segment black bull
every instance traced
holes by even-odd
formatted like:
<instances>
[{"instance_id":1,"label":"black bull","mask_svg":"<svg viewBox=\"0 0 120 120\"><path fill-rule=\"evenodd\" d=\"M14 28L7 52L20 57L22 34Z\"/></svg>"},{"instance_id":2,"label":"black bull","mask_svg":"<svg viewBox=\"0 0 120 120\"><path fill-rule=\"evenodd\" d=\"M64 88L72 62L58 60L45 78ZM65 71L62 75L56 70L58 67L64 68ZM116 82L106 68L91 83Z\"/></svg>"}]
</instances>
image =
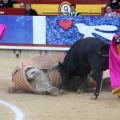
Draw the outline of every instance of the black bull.
<instances>
[{"instance_id":1,"label":"black bull","mask_svg":"<svg viewBox=\"0 0 120 120\"><path fill-rule=\"evenodd\" d=\"M61 63L59 64L61 77L62 77L62 82L60 86L61 91L62 90L65 89L66 86L72 77L73 78L74 76L78 76L81 78L79 82L79 86L78 90L81 91L83 90L83 84L85 80L90 72L91 71L93 71L93 79L96 80L96 89L94 95L96 99L99 95L99 92L100 90L103 73L104 70L108 69L109 65L109 55L108 57L109 51L109 44L107 44L98 38L90 37L86 37L88 38L81 39L75 42L69 50L66 55L62 64Z\"/></svg>"}]
</instances>

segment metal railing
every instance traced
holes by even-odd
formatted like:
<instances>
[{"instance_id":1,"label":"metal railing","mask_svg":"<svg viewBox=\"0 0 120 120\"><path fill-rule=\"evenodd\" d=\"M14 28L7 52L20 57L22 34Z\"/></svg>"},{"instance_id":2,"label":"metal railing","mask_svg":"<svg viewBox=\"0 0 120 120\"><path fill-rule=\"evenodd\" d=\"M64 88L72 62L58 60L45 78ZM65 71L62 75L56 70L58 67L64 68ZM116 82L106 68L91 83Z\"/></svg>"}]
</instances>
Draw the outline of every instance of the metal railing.
<instances>
[{"instance_id":1,"label":"metal railing","mask_svg":"<svg viewBox=\"0 0 120 120\"><path fill-rule=\"evenodd\" d=\"M101 14L101 12L94 12L88 11L90 12L81 12L80 11L81 15L85 16L83 15L87 16L91 16L96 15L100 16ZM66 12L42 12L43 15L66 15L68 13Z\"/></svg>"}]
</instances>

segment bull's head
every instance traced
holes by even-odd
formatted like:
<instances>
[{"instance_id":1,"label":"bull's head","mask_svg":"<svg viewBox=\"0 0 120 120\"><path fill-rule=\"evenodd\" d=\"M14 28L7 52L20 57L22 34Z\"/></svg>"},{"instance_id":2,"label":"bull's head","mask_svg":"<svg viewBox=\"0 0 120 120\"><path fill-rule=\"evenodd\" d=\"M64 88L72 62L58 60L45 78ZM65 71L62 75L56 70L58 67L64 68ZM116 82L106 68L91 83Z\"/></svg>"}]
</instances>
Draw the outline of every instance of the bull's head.
<instances>
[{"instance_id":1,"label":"bull's head","mask_svg":"<svg viewBox=\"0 0 120 120\"><path fill-rule=\"evenodd\" d=\"M103 44L105 45L101 46L98 52L99 56L100 54L101 62L101 70L103 70L103 71L109 68L109 51L110 45L108 44Z\"/></svg>"},{"instance_id":2,"label":"bull's head","mask_svg":"<svg viewBox=\"0 0 120 120\"><path fill-rule=\"evenodd\" d=\"M107 58L109 57L109 51L110 45L108 44L103 44L105 45L101 46L98 52L100 56Z\"/></svg>"},{"instance_id":3,"label":"bull's head","mask_svg":"<svg viewBox=\"0 0 120 120\"><path fill-rule=\"evenodd\" d=\"M59 71L62 78L63 80L66 75L66 71L67 71L63 64L59 62Z\"/></svg>"},{"instance_id":4,"label":"bull's head","mask_svg":"<svg viewBox=\"0 0 120 120\"><path fill-rule=\"evenodd\" d=\"M64 89L65 88L65 84L64 83L69 80L70 78L71 80L71 75L72 75L66 68L64 65L64 63L60 63L59 61L59 70L61 77L62 81L66 81L63 83L64 82L61 83L59 87L60 89Z\"/></svg>"}]
</instances>

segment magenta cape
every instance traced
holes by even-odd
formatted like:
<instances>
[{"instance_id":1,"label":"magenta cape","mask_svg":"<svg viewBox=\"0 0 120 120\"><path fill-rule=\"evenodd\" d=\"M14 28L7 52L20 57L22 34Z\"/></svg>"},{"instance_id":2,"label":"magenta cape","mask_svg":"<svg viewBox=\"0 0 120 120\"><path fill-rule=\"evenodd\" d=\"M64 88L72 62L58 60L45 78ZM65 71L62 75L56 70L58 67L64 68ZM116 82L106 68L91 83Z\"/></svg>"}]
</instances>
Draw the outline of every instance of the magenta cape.
<instances>
[{"instance_id":1,"label":"magenta cape","mask_svg":"<svg viewBox=\"0 0 120 120\"><path fill-rule=\"evenodd\" d=\"M116 39L115 41L114 37L113 36L113 38L110 45L109 58L109 69L111 81L112 93L118 96L120 96L120 57L118 55L116 42L115 44Z\"/></svg>"},{"instance_id":2,"label":"magenta cape","mask_svg":"<svg viewBox=\"0 0 120 120\"><path fill-rule=\"evenodd\" d=\"M1 40L3 36L6 29L6 26L2 24L0 24L0 40Z\"/></svg>"}]
</instances>

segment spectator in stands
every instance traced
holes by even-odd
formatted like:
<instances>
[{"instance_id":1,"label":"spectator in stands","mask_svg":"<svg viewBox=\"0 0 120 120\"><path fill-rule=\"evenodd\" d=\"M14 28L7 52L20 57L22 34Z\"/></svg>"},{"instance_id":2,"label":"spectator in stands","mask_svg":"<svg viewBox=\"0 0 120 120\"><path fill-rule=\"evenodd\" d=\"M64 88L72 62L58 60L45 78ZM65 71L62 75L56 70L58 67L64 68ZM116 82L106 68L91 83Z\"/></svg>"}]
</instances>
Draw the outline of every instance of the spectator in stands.
<instances>
[{"instance_id":1,"label":"spectator in stands","mask_svg":"<svg viewBox=\"0 0 120 120\"><path fill-rule=\"evenodd\" d=\"M66 15L69 16L80 16L82 15L78 12L76 12L76 5L75 4L71 4L70 7L70 12Z\"/></svg>"},{"instance_id":2,"label":"spectator in stands","mask_svg":"<svg viewBox=\"0 0 120 120\"><path fill-rule=\"evenodd\" d=\"M25 8L25 3L23 2L20 3L20 8Z\"/></svg>"},{"instance_id":3,"label":"spectator in stands","mask_svg":"<svg viewBox=\"0 0 120 120\"><path fill-rule=\"evenodd\" d=\"M109 5L110 5L112 9L119 9L120 5L119 4L120 0L110 0Z\"/></svg>"},{"instance_id":4,"label":"spectator in stands","mask_svg":"<svg viewBox=\"0 0 120 120\"><path fill-rule=\"evenodd\" d=\"M4 8L13 7L13 3L9 0L2 0L2 2L0 4L0 8Z\"/></svg>"},{"instance_id":5,"label":"spectator in stands","mask_svg":"<svg viewBox=\"0 0 120 120\"><path fill-rule=\"evenodd\" d=\"M118 0L119 8L120 11L120 0ZM117 16L120 17L120 12L119 13L118 11Z\"/></svg>"},{"instance_id":6,"label":"spectator in stands","mask_svg":"<svg viewBox=\"0 0 120 120\"><path fill-rule=\"evenodd\" d=\"M25 5L26 9L26 14L24 15L33 16L37 16L38 15L36 11L35 10L31 8L31 4L30 3L26 3Z\"/></svg>"},{"instance_id":7,"label":"spectator in stands","mask_svg":"<svg viewBox=\"0 0 120 120\"><path fill-rule=\"evenodd\" d=\"M120 0L118 0L119 8L120 10Z\"/></svg>"},{"instance_id":8,"label":"spectator in stands","mask_svg":"<svg viewBox=\"0 0 120 120\"><path fill-rule=\"evenodd\" d=\"M109 17L109 18L113 17L117 17L117 13L116 12L112 12L112 9L110 5L107 5L106 8L106 12L104 16L105 17Z\"/></svg>"}]
</instances>

